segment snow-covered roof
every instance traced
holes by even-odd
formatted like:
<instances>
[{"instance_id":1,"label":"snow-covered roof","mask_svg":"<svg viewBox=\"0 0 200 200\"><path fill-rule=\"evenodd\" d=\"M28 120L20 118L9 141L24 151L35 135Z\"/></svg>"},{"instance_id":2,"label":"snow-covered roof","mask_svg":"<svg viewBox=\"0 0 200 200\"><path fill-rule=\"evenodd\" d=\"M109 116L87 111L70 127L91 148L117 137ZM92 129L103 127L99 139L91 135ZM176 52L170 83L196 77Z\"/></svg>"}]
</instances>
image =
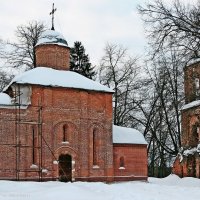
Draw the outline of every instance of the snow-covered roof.
<instances>
[{"instance_id":1,"label":"snow-covered roof","mask_svg":"<svg viewBox=\"0 0 200 200\"><path fill-rule=\"evenodd\" d=\"M188 62L186 66L189 66L200 62L200 58L195 58L193 59L192 59Z\"/></svg>"},{"instance_id":2,"label":"snow-covered roof","mask_svg":"<svg viewBox=\"0 0 200 200\"><path fill-rule=\"evenodd\" d=\"M14 83L23 84L29 84L46 86L57 87L73 88L80 89L105 92L113 93L113 90L97 82L87 78L77 73L70 71L55 70L55 69L43 67L38 67L33 69L32 69L21 74L15 77L11 82L4 90L5 92L10 85Z\"/></svg>"},{"instance_id":3,"label":"snow-covered roof","mask_svg":"<svg viewBox=\"0 0 200 200\"><path fill-rule=\"evenodd\" d=\"M127 128L114 125L113 126L113 143L120 144L147 144L147 143L142 133L141 134L138 130L131 128Z\"/></svg>"},{"instance_id":4,"label":"snow-covered roof","mask_svg":"<svg viewBox=\"0 0 200 200\"><path fill-rule=\"evenodd\" d=\"M63 35L56 31L52 30L46 30L48 31L44 31L41 36L36 45L36 46L44 44L54 44L68 47L68 43L67 42L63 36Z\"/></svg>"},{"instance_id":5,"label":"snow-covered roof","mask_svg":"<svg viewBox=\"0 0 200 200\"><path fill-rule=\"evenodd\" d=\"M197 148L195 147L193 148L187 149L183 151L183 154L184 156L193 155L197 152Z\"/></svg>"},{"instance_id":6,"label":"snow-covered roof","mask_svg":"<svg viewBox=\"0 0 200 200\"><path fill-rule=\"evenodd\" d=\"M200 100L195 100L197 101L193 101L187 104L185 104L182 108L182 110L184 110L195 107L200 105Z\"/></svg>"},{"instance_id":7,"label":"snow-covered roof","mask_svg":"<svg viewBox=\"0 0 200 200\"><path fill-rule=\"evenodd\" d=\"M5 93L0 93L0 105L10 105L11 103L11 99L9 95Z\"/></svg>"}]
</instances>

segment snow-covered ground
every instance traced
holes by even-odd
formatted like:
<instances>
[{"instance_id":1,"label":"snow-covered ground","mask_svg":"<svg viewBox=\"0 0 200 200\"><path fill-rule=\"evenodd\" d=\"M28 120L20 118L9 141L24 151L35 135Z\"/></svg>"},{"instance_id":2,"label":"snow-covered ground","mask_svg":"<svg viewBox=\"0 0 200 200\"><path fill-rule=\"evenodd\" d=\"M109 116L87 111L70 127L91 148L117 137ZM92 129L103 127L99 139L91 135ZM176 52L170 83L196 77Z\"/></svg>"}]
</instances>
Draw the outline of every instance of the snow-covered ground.
<instances>
[{"instance_id":1,"label":"snow-covered ground","mask_svg":"<svg viewBox=\"0 0 200 200\"><path fill-rule=\"evenodd\" d=\"M65 199L70 200L196 200L200 199L200 179L190 178L185 178L181 179L174 175L171 175L166 178L162 179L153 178L149 178L149 182L130 182L109 184L99 183L88 183L78 182L72 183L50 182L44 182L40 183L36 182L22 182L4 181L0 181L0 199L7 200L15 199L44 200L56 200L60 199L65 200Z\"/></svg>"}]
</instances>

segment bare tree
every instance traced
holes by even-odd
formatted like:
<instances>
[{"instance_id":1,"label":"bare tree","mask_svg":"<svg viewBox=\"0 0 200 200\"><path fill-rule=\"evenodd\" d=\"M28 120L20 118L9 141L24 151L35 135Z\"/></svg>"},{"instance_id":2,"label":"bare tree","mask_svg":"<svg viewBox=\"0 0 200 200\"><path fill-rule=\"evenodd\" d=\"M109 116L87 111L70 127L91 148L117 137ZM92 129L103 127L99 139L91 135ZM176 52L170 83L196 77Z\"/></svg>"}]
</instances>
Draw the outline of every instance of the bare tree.
<instances>
[{"instance_id":1,"label":"bare tree","mask_svg":"<svg viewBox=\"0 0 200 200\"><path fill-rule=\"evenodd\" d=\"M176 48L177 53L182 54L187 62L191 59L200 57L200 31L199 33L200 25L200 4L194 5L186 5L178 0L174 0L168 4L163 2L163 0L155 0L151 3L147 3L144 7L140 6L138 7L139 11L143 17L145 24L146 29L148 33L149 42L152 47L151 51L152 51L154 55L158 53L163 50L168 51L170 46Z\"/></svg>"},{"instance_id":2,"label":"bare tree","mask_svg":"<svg viewBox=\"0 0 200 200\"><path fill-rule=\"evenodd\" d=\"M137 94L134 93L138 88L137 80L139 71L137 63L137 58L133 58L127 55L127 49L126 49L119 45L111 44L107 44L105 48L105 54L101 60L100 69L100 82L114 89L113 102L114 113L113 116L114 120L114 124L121 125L134 126L134 122L130 123L131 117L132 112L136 109L135 99Z\"/></svg>"},{"instance_id":3,"label":"bare tree","mask_svg":"<svg viewBox=\"0 0 200 200\"><path fill-rule=\"evenodd\" d=\"M42 33L45 29L45 25L42 23L37 21L33 21L31 22L30 22L26 25L22 25L18 26L16 32L16 36L18 40L16 43L8 42L5 43L6 48L5 49L1 54L1 58L5 59L8 64L13 67L19 68L23 65L27 67L29 69L33 68L36 66L36 62L34 46L35 46L38 40Z\"/></svg>"},{"instance_id":4,"label":"bare tree","mask_svg":"<svg viewBox=\"0 0 200 200\"><path fill-rule=\"evenodd\" d=\"M183 67L192 59L196 59L200 57L199 50L200 38L200 34L199 30L200 26L200 4L192 5L182 3L178 0L174 0L167 4L162 0L155 0L145 4L145 6L139 6L138 9L142 16L145 23L145 27L148 34L147 36L149 43L149 54L150 58L147 62L148 68L147 72L152 93L149 98L150 99L149 106L147 106L148 102L143 102L139 106L143 114L143 118L141 118L145 128L144 133L149 142L148 150L149 154L149 169L153 175L164 176L163 169L168 168L177 154L181 146L180 113L181 108L184 102L183 81ZM149 88L148 85L144 86Z\"/></svg>"},{"instance_id":5,"label":"bare tree","mask_svg":"<svg viewBox=\"0 0 200 200\"><path fill-rule=\"evenodd\" d=\"M0 71L0 92L2 92L2 91L7 84L8 86L8 84L11 80L13 77L14 76L10 73L6 73L5 71L1 70Z\"/></svg>"},{"instance_id":6,"label":"bare tree","mask_svg":"<svg viewBox=\"0 0 200 200\"><path fill-rule=\"evenodd\" d=\"M180 111L182 106L184 102L183 85L183 80L182 65L184 64L181 57L177 57L176 53L172 48L170 54L161 53L153 59L151 63L148 61L146 69L146 78L143 79L141 85L140 100L138 103L139 113L135 119L143 126L144 134L148 142L149 163L150 175L162 177L169 173L169 168L172 163L173 159L172 158L176 156L181 146L181 141L180 137L181 133L180 126Z\"/></svg>"}]
</instances>

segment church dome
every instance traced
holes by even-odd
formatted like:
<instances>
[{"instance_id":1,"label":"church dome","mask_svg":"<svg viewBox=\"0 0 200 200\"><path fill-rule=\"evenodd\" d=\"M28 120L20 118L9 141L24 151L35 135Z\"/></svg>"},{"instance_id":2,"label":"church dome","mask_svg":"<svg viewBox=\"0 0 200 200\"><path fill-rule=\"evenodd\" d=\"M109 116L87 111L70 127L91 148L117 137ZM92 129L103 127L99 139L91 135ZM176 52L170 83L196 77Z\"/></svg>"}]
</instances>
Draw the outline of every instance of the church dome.
<instances>
[{"instance_id":1,"label":"church dome","mask_svg":"<svg viewBox=\"0 0 200 200\"><path fill-rule=\"evenodd\" d=\"M36 67L47 67L59 70L69 70L70 66L70 49L67 42L63 36L63 35L56 31L52 30L48 30L43 32L40 38L35 47L36 63Z\"/></svg>"},{"instance_id":2,"label":"church dome","mask_svg":"<svg viewBox=\"0 0 200 200\"><path fill-rule=\"evenodd\" d=\"M41 45L50 44L54 44L68 47L68 43L67 42L61 33L58 32L53 30L46 30L48 31L44 31L41 36L39 40L36 45L36 46Z\"/></svg>"}]
</instances>

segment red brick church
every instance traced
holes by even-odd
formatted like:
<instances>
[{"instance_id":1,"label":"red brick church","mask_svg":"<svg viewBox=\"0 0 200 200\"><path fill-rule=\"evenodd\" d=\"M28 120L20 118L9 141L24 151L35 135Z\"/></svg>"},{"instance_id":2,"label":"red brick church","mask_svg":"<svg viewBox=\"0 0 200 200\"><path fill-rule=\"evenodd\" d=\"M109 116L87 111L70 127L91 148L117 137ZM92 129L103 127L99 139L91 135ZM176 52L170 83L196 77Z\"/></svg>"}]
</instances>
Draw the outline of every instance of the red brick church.
<instances>
[{"instance_id":1,"label":"red brick church","mask_svg":"<svg viewBox=\"0 0 200 200\"><path fill-rule=\"evenodd\" d=\"M182 115L181 113L182 121L182 134L181 139L182 147L174 163L173 172L181 177L186 177L188 176L193 177L200 178L200 62L196 62L190 65L189 65L184 68L184 78L185 100L185 104L182 109Z\"/></svg>"},{"instance_id":2,"label":"red brick church","mask_svg":"<svg viewBox=\"0 0 200 200\"><path fill-rule=\"evenodd\" d=\"M55 31L51 30L45 32L35 47L36 55L36 63L37 67L33 69L16 76L0 95L0 179L21 180L36 180L41 181L50 180L73 181L104 181L109 182L116 181L139 180L147 180L147 144L142 134L134 129L115 126L112 123L112 97L113 91L109 88L69 70L69 63L70 49L67 42L61 34Z\"/></svg>"}]
</instances>

